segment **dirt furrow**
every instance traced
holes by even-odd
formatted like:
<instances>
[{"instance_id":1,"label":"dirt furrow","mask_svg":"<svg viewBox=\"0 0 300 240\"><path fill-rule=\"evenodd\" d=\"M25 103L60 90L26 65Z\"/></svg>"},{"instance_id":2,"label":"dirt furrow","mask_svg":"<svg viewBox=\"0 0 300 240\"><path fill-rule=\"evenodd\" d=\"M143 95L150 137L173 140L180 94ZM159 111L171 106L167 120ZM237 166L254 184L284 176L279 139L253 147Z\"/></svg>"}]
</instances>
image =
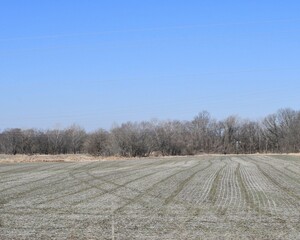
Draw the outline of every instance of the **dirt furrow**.
<instances>
[{"instance_id":1,"label":"dirt furrow","mask_svg":"<svg viewBox=\"0 0 300 240\"><path fill-rule=\"evenodd\" d=\"M270 178L274 179L267 174L267 173L262 170L259 164L249 158L246 158L245 161L247 161L251 163L255 167L257 172L255 175L256 181L258 185L262 188L264 188L263 192L269 202L269 203L273 202L273 213L275 213L279 218L284 219L286 218L282 215L282 211L279 215L279 209L285 208L287 213L288 212L293 213L298 212L297 209L298 202L288 194L279 186L277 181L273 182ZM269 212L265 212L266 215Z\"/></svg>"},{"instance_id":2,"label":"dirt furrow","mask_svg":"<svg viewBox=\"0 0 300 240\"><path fill-rule=\"evenodd\" d=\"M114 210L114 213L120 212L125 209L128 205L133 204L140 200L143 196L147 195L150 191L158 187L159 187L160 184L167 181L173 177L181 173L187 172L192 169L195 168L196 168L202 164L204 163L201 160L200 163L197 164L191 167L186 168L181 170L179 170L172 174L153 184L148 188L144 190L144 192L138 195L130 201Z\"/></svg>"},{"instance_id":3,"label":"dirt furrow","mask_svg":"<svg viewBox=\"0 0 300 240\"><path fill-rule=\"evenodd\" d=\"M257 167L260 172L271 182L280 189L285 192L292 197L298 200L298 201L300 200L300 196L299 196L289 188L285 186L278 180L274 177L267 173L267 171L262 168L259 164L255 163L254 163Z\"/></svg>"},{"instance_id":4,"label":"dirt furrow","mask_svg":"<svg viewBox=\"0 0 300 240\"><path fill-rule=\"evenodd\" d=\"M266 159L262 157L256 158L251 157L251 160L257 162L257 163L266 165L271 168L276 172L276 174L280 175L281 177L285 179L287 178L295 182L294 184L298 184L297 185L300 189L300 178L298 174L294 174L296 173L294 172L293 171L291 175L291 170L289 173L283 172L285 171L278 169L281 168L282 168L282 166L278 166L270 163L273 159L269 161L266 161ZM286 169L286 166L283 165L283 169Z\"/></svg>"},{"instance_id":5,"label":"dirt furrow","mask_svg":"<svg viewBox=\"0 0 300 240\"><path fill-rule=\"evenodd\" d=\"M228 164L224 165L220 170L219 169L215 176L214 180L213 180L211 188L208 194L208 198L210 202L214 205L216 203L217 199L217 193L218 185L220 184L221 174L221 173L226 166Z\"/></svg>"},{"instance_id":6,"label":"dirt furrow","mask_svg":"<svg viewBox=\"0 0 300 240\"><path fill-rule=\"evenodd\" d=\"M112 225L117 239L160 239L297 239L300 232L300 203L297 179L300 174L297 159L278 159L273 157L256 155L227 155L225 156L208 156L141 159L77 163L56 163L52 165L45 163L38 163L34 169L32 163L26 167L22 164L6 165L0 171L5 172L0 187L0 239L111 239Z\"/></svg>"},{"instance_id":7,"label":"dirt furrow","mask_svg":"<svg viewBox=\"0 0 300 240\"><path fill-rule=\"evenodd\" d=\"M165 199L165 203L166 205L173 201L175 197L179 194L188 183L193 179L196 174L198 174L203 171L210 167L211 167L212 163L210 160L210 164L207 166L196 171L183 181L179 183L179 184L176 189L170 196ZM178 202L178 201L179 200L175 201Z\"/></svg>"},{"instance_id":8,"label":"dirt furrow","mask_svg":"<svg viewBox=\"0 0 300 240\"><path fill-rule=\"evenodd\" d=\"M37 203L39 205L48 203L74 195L79 194L85 191L88 191L94 188L100 190L100 194L95 194L92 196L86 196L89 197L88 201L92 201L92 200L105 194L112 193L116 190L127 185L121 184L117 184L113 181L120 179L127 179L130 175L130 177L137 173L141 175L141 171L145 170L147 171L151 170L151 166L156 167L151 171L157 172L156 168L160 166L165 164L169 164L170 162L177 161L176 159L171 159L165 163L165 161L159 162L155 161L155 162L150 161L136 166L135 165L128 167L122 167L116 170L112 171L103 171L104 175L98 176L96 177L92 174L90 172L99 168L102 170L105 168L101 168L97 166L93 166L91 167L69 172L69 175L80 183L83 184L82 189L77 190L56 196L51 198L46 201L41 202ZM108 190L101 187L106 184L110 184L115 186L115 188ZM77 177L77 174L82 174L83 172L88 177ZM89 183L96 180L101 181L97 185ZM112 175L113 180L108 180L106 179ZM131 188L126 188L135 191L139 190ZM70 187L74 187L78 185L77 183ZM113 167L110 164L107 168ZM78 204L80 204L81 200Z\"/></svg>"}]
</instances>

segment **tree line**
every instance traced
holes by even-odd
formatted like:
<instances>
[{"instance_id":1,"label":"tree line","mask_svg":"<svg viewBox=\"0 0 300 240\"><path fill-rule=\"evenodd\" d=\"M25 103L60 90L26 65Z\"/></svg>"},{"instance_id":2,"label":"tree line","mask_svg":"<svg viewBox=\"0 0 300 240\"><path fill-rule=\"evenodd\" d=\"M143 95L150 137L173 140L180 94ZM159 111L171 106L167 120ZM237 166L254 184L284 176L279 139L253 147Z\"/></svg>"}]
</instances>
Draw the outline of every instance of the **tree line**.
<instances>
[{"instance_id":1,"label":"tree line","mask_svg":"<svg viewBox=\"0 0 300 240\"><path fill-rule=\"evenodd\" d=\"M28 129L22 129L16 128L3 130L0 134L0 153L5 154L69 154L86 153L99 156L147 157L148 156L191 155L206 153L238 154L259 153L283 153L300 152L300 111L288 109L279 109L276 113L266 116L262 121L254 121L242 119L236 116L230 116L223 120L216 120L206 111L201 112L190 121L180 121L176 120L160 121L156 120L139 122L128 122L114 127L109 131L102 129L91 132L86 132L81 126L73 125L65 129L51 129L46 130Z\"/></svg>"}]
</instances>

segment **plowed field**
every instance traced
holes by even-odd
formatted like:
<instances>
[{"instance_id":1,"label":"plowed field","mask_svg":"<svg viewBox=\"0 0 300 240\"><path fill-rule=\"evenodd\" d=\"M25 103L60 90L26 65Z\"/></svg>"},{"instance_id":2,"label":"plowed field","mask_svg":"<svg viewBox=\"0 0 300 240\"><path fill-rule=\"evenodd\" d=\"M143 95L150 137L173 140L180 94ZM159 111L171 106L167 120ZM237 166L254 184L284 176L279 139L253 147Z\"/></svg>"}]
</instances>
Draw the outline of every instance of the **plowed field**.
<instances>
[{"instance_id":1,"label":"plowed field","mask_svg":"<svg viewBox=\"0 0 300 240\"><path fill-rule=\"evenodd\" d=\"M300 157L290 156L238 155L234 156L215 156L166 158L66 163L34 163L0 164L0 239L300 239Z\"/></svg>"}]
</instances>

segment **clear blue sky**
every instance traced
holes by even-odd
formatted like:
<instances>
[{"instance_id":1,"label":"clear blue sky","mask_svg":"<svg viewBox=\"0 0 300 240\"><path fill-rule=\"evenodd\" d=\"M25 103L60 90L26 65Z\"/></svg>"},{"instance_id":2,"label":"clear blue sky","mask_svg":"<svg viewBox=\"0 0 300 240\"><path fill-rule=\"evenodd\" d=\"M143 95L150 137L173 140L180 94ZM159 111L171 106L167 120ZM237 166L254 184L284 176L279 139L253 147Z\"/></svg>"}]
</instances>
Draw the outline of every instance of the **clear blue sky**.
<instances>
[{"instance_id":1,"label":"clear blue sky","mask_svg":"<svg viewBox=\"0 0 300 240\"><path fill-rule=\"evenodd\" d=\"M234 114L247 118L256 120L283 107L290 107L300 111L300 1L265 0L243 1L203 1L195 0L185 1L163 0L140 1L56 0L47 1L33 0L0 0L0 110L0 130L15 127L27 128L32 127L45 129L57 126L65 127L75 122L89 130L100 128L110 128L113 123L158 119L170 119L191 120L199 111L206 110L218 119Z\"/></svg>"}]
</instances>

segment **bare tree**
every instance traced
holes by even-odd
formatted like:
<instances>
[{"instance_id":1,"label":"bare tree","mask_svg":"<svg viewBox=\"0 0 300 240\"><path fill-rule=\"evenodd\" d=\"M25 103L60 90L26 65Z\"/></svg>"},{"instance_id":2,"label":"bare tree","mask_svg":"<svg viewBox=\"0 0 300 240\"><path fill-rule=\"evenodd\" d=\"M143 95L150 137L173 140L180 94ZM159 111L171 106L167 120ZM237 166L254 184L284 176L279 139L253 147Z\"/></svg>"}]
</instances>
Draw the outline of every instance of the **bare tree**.
<instances>
[{"instance_id":1,"label":"bare tree","mask_svg":"<svg viewBox=\"0 0 300 240\"><path fill-rule=\"evenodd\" d=\"M111 132L112 136L112 140L119 155L124 156L134 157L139 156L148 156L151 151L148 147L147 142L148 138L147 131L143 124L141 124L128 122L124 124L123 124L119 127L114 128Z\"/></svg>"},{"instance_id":2,"label":"bare tree","mask_svg":"<svg viewBox=\"0 0 300 240\"><path fill-rule=\"evenodd\" d=\"M2 134L2 147L5 153L8 154L22 154L23 152L23 141L24 141L23 137L22 130L18 128L13 128L15 129L11 129L5 130Z\"/></svg>"},{"instance_id":3,"label":"bare tree","mask_svg":"<svg viewBox=\"0 0 300 240\"><path fill-rule=\"evenodd\" d=\"M243 123L242 121L240 128L240 132L239 145L241 153L250 153L260 152L261 150L261 129L259 123L252 121L244 121Z\"/></svg>"},{"instance_id":4,"label":"bare tree","mask_svg":"<svg viewBox=\"0 0 300 240\"><path fill-rule=\"evenodd\" d=\"M223 147L223 151L225 154L228 153L238 153L239 149L240 137L239 132L240 128L238 118L235 116L230 116L227 118L221 123L223 127L222 132Z\"/></svg>"},{"instance_id":5,"label":"bare tree","mask_svg":"<svg viewBox=\"0 0 300 240\"><path fill-rule=\"evenodd\" d=\"M86 133L84 129L79 126L74 124L75 125L73 125L65 130L65 139L67 139L66 144L67 150L70 154L71 151L73 154L80 153L81 153L83 149L84 143L86 137Z\"/></svg>"},{"instance_id":6,"label":"bare tree","mask_svg":"<svg viewBox=\"0 0 300 240\"><path fill-rule=\"evenodd\" d=\"M269 151L275 152L279 152L280 150L280 146L279 144L281 136L282 138L282 133L280 127L277 114L270 114L272 115L268 115L263 121L262 124L264 131L264 135L266 143L265 144L265 152L271 152Z\"/></svg>"},{"instance_id":7,"label":"bare tree","mask_svg":"<svg viewBox=\"0 0 300 240\"><path fill-rule=\"evenodd\" d=\"M51 154L58 154L65 153L67 152L63 151L64 149L63 143L64 137L64 133L62 130L56 129L52 129L54 130L48 130L46 133L48 140L48 152Z\"/></svg>"},{"instance_id":8,"label":"bare tree","mask_svg":"<svg viewBox=\"0 0 300 240\"><path fill-rule=\"evenodd\" d=\"M103 156L107 156L112 154L112 150L111 145L110 136L109 132L106 131L102 129L100 129L96 131L89 134L88 135L85 142L85 151L90 154L94 155Z\"/></svg>"},{"instance_id":9,"label":"bare tree","mask_svg":"<svg viewBox=\"0 0 300 240\"><path fill-rule=\"evenodd\" d=\"M86 152L95 155L117 155L129 157L144 157L152 154L159 155L181 155L205 153L243 153L266 152L300 152L300 112L288 108L278 110L277 112L266 117L261 121L240 120L237 116L230 116L224 120L218 121L212 118L209 113L205 111L201 112L191 121L179 121L175 120L163 121L157 121L129 122L116 126L109 131L101 129L91 133L86 133L84 129L77 125L73 125L63 130L58 128L44 131L32 129L27 129L23 130L18 128L3 130L0 134L0 153L13 154L62 154L73 153L73 154Z\"/></svg>"},{"instance_id":10,"label":"bare tree","mask_svg":"<svg viewBox=\"0 0 300 240\"><path fill-rule=\"evenodd\" d=\"M212 125L213 120L212 120L210 115L207 111L203 111L198 114L192 121L192 127L191 131L192 131L193 140L194 148L196 152L205 152L209 153L211 150L212 141L211 137L212 133L211 131Z\"/></svg>"}]
</instances>

